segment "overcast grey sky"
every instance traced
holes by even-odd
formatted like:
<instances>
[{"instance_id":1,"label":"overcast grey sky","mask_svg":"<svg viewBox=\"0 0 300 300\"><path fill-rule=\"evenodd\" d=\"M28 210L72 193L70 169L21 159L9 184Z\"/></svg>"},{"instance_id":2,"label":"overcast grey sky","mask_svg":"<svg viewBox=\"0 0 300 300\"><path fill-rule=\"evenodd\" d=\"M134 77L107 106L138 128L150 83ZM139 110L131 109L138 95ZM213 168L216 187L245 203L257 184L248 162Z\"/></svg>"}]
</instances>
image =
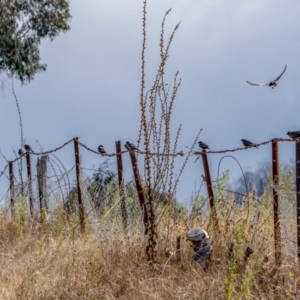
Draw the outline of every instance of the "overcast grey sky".
<instances>
[{"instance_id":1,"label":"overcast grey sky","mask_svg":"<svg viewBox=\"0 0 300 300\"><path fill-rule=\"evenodd\" d=\"M167 81L172 83L174 73L179 70L182 83L175 103L173 119L173 135L180 123L183 127L178 148L183 150L191 144L199 129L204 128L200 139L206 141L213 150L241 147L241 137L260 142L276 137L285 137L288 130L300 130L300 63L300 2L296 0L244 0L215 0L148 0L147 13L146 85L150 88L158 66L160 25L166 9L173 8L166 22L166 34L170 34L177 23L182 21L173 43L167 68ZM42 61L48 65L47 72L36 75L34 82L22 87L16 81L16 90L20 103L26 140L34 149L36 138L46 150L54 148L74 136L79 136L82 142L95 149L101 142L109 152L114 152L115 140L136 142L140 120L139 101L142 30L142 1L132 0L123 1L115 0L106 1L90 0L86 1L71 1L72 22L70 31L57 38L54 42L44 41L41 49ZM1 149L8 159L14 159L12 150L20 147L20 137L18 115L10 86L6 83L0 95L1 106L0 119ZM196 164L192 158L187 167L179 188L178 201L188 202L193 187L201 182L202 166L200 159ZM244 168L251 167L256 168L259 162L270 159L271 149L268 145L234 154ZM273 90L263 87L254 87L247 84L246 80L257 82L267 82L276 78L286 65L287 69L278 87ZM280 143L280 160L287 162L294 157L293 143ZM97 166L102 159L82 150L82 164L86 167ZM73 145L61 154L57 153L66 164L73 164ZM229 160L222 165L222 170L231 169L233 180L240 174L235 163ZM210 155L211 171L215 177L220 155ZM128 177L132 174L127 155L123 157ZM0 164L2 169L6 163L2 158Z\"/></svg>"}]
</instances>

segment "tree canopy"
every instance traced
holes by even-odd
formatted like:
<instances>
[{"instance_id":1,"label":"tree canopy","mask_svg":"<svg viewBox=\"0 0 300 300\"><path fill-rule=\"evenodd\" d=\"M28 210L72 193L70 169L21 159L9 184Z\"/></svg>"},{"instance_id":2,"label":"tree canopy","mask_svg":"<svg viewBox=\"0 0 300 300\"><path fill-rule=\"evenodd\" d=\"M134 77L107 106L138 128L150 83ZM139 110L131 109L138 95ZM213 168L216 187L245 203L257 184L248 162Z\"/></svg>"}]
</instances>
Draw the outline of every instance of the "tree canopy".
<instances>
[{"instance_id":1,"label":"tree canopy","mask_svg":"<svg viewBox=\"0 0 300 300\"><path fill-rule=\"evenodd\" d=\"M46 71L46 65L41 63L40 52L39 46L43 38L50 38L51 41L62 32L69 30L69 23L71 18L68 0L0 0L0 73L5 72L17 78L23 83L32 80L37 72Z\"/></svg>"}]
</instances>

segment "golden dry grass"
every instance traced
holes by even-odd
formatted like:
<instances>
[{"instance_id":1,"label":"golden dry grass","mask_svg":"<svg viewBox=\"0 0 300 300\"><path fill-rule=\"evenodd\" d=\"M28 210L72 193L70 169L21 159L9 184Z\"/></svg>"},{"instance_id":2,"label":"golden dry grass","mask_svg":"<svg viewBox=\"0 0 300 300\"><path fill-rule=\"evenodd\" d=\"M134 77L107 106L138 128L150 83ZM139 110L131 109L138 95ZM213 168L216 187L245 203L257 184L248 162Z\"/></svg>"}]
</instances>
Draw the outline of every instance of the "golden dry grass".
<instances>
[{"instance_id":1,"label":"golden dry grass","mask_svg":"<svg viewBox=\"0 0 300 300\"><path fill-rule=\"evenodd\" d=\"M121 234L114 234L105 241L99 241L96 231L88 227L86 235L74 234L69 224L65 222L61 231L57 232L56 223L41 224L37 221L26 218L22 236L17 221L1 216L0 239L1 248L0 299L299 299L297 292L300 273L294 265L285 263L276 271L273 260L273 244L269 240L264 251L256 251L250 259L247 265L243 264L241 258L236 255L236 260L228 260L226 236L222 233L214 236L214 258L221 258L221 264L212 264L206 273L201 266L193 262L191 258L192 252L187 242L183 239L181 245L181 259L169 258L165 256L163 240L159 242L157 259L156 263L149 263L144 252L145 244L143 236L137 233L126 238ZM268 263L262 263L264 254L270 254Z\"/></svg>"}]
</instances>

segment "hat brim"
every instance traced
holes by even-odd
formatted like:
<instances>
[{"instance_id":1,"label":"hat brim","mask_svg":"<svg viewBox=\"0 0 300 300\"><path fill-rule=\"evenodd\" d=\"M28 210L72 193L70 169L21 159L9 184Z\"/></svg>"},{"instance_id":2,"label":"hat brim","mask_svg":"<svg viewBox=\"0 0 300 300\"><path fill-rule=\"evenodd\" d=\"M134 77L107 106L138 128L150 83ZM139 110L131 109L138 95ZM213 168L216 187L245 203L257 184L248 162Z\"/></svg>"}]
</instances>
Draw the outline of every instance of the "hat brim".
<instances>
[{"instance_id":1,"label":"hat brim","mask_svg":"<svg viewBox=\"0 0 300 300\"><path fill-rule=\"evenodd\" d=\"M187 237L187 240L192 241L201 241L204 239L198 236L195 237Z\"/></svg>"}]
</instances>

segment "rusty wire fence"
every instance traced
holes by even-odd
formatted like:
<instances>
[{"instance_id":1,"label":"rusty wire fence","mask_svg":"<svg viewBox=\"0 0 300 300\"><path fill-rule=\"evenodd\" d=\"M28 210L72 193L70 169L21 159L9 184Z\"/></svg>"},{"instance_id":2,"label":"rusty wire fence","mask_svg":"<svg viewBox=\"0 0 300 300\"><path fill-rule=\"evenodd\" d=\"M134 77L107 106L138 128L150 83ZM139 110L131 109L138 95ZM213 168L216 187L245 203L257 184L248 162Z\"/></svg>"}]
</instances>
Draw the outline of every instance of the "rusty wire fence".
<instances>
[{"instance_id":1,"label":"rusty wire fence","mask_svg":"<svg viewBox=\"0 0 300 300\"><path fill-rule=\"evenodd\" d=\"M39 216L42 207L46 210L48 220L51 221L55 219L56 210L58 205L62 206L68 215L74 214L76 217L79 213L78 206L77 179L75 167L75 166L63 173L50 176L44 175L43 181L42 192L40 189L39 177L35 175L29 180L28 178L24 179L22 183L16 181L12 189L8 188L2 198L7 215L12 216L12 199L14 207L18 207L21 201L25 200L25 215ZM91 226L96 229L100 229L105 232L108 227L120 232L124 231L123 221L124 217L121 205L121 199L118 186L114 183L107 185L105 191L99 191L102 186L98 185L91 187L89 174L82 168L80 172L80 177L81 197L85 213L85 221ZM124 191L126 199L126 214L128 230L137 226L142 229L143 224L141 219L142 215L140 206L138 201L137 192L132 180L124 179Z\"/></svg>"},{"instance_id":2,"label":"rusty wire fence","mask_svg":"<svg viewBox=\"0 0 300 300\"><path fill-rule=\"evenodd\" d=\"M275 260L279 265L283 262L295 261L297 257L300 258L300 165L300 141L288 139L274 139L257 144L258 146L271 144L271 149L272 155L271 159L272 171L271 175L272 177L265 187L265 192L261 197L253 196L256 192L249 191L243 196L245 201L242 206L249 206L245 209L250 211L252 220L248 228L254 228L251 242L253 247L256 247L262 240L266 240L265 233L261 229L260 220L264 219L263 223L269 223L268 225L271 230L267 233L274 238L274 248ZM248 148L238 148L234 149L229 149L218 151L211 151L195 152L202 157L204 172L204 180L206 183L208 195L207 201L211 210L214 212L215 224L217 228L224 212L220 207L219 198L215 197L213 189L218 189L211 181L208 161L207 157L211 154L225 154L244 150ZM295 168L296 170L295 175L291 167L288 171L288 175L284 175L280 170L279 155L279 142L291 142L295 143L295 158L296 163ZM242 210L235 210L230 207L232 218L238 218ZM232 199L236 193L232 192ZM289 174L290 178L286 178ZM249 184L245 181L245 185ZM227 195L228 199L231 197Z\"/></svg>"},{"instance_id":3,"label":"rusty wire fence","mask_svg":"<svg viewBox=\"0 0 300 300\"><path fill-rule=\"evenodd\" d=\"M8 187L2 199L5 203L5 211L12 216L21 199L25 200L26 213L32 217L38 216L44 208L47 212L48 219L54 218L59 203L69 215L74 214L78 218L77 222L84 229L86 223L99 231L101 239L107 239L112 233L119 232L129 234L133 232L145 233L145 229L147 216L143 182L140 175L137 161L134 153L129 153L131 159L134 176L134 180L129 180L124 177L122 162L122 155L129 150L122 151L120 142L116 142L116 153L108 154L100 154L96 151L81 143L75 138L50 151L42 151L38 153L26 153L12 161L8 162L4 169L0 174L1 179L7 178ZM269 195L265 194L261 197L252 197L248 194L243 196L247 201L243 204L246 210L251 208L251 217L248 224L252 231L252 247L262 238L263 240L266 233L260 230L262 215L271 225L273 229L269 233L274 239L276 260L281 262L283 258L296 259L299 254L299 247L300 235L297 229L300 223L299 204L300 191L299 187L300 177L300 143L287 139L275 139L258 144L260 145L272 144L272 179L265 188ZM216 227L225 225L228 218L238 219L240 211L227 203L220 203L216 192L216 188L210 177L208 156L217 153L226 153L244 150L247 148L239 148L227 150L194 152L194 155L202 158L204 174L203 180L206 184L208 197L202 209L202 218L200 224L207 224L209 218L213 217L213 223ZM117 161L116 179L112 184L108 184L104 193L99 190L100 186L91 186L89 174L80 164L79 152L81 147L92 153L106 157L115 157ZM278 146L278 142L296 142L296 179L293 184L287 186L280 181ZM74 158L75 164L68 170L58 158L51 155L73 142L75 153ZM161 220L168 211L163 208L156 211L157 217ZM38 165L36 174L32 175L31 164L35 163L34 158L37 158ZM151 155L163 155L182 156L183 152L168 154L151 153ZM234 200L235 192L231 191L226 197ZM22 165L28 176L20 176ZM145 154L141 151L141 155Z\"/></svg>"}]
</instances>

